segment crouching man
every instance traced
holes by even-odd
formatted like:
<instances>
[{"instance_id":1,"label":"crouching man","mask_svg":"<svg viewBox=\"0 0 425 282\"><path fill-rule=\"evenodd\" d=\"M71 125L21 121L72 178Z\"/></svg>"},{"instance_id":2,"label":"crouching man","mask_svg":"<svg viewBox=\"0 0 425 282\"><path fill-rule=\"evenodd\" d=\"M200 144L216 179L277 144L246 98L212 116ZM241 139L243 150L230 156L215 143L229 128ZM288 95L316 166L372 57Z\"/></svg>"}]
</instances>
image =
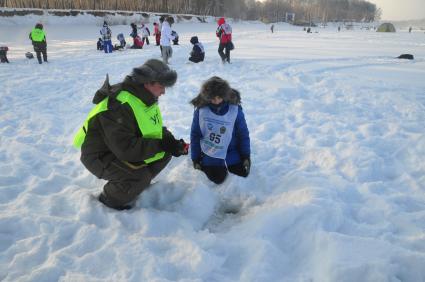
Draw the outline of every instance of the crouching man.
<instances>
[{"instance_id":1,"label":"crouching man","mask_svg":"<svg viewBox=\"0 0 425 282\"><path fill-rule=\"evenodd\" d=\"M133 69L132 73L124 78L123 82L110 86L108 76L103 86L96 93L93 99L95 106L91 111L83 126L76 135L74 139L74 146L81 149L81 161L88 170L97 177L108 181L99 197L99 201L111 208L118 210L130 209L137 198L150 184L153 178L169 163L171 156L177 157L188 154L188 145L182 139L176 140L170 131L163 127L161 114L158 104L158 98L165 93L165 88L173 86L177 79L177 73L161 61L154 59L150 59L141 66Z\"/></svg>"}]
</instances>

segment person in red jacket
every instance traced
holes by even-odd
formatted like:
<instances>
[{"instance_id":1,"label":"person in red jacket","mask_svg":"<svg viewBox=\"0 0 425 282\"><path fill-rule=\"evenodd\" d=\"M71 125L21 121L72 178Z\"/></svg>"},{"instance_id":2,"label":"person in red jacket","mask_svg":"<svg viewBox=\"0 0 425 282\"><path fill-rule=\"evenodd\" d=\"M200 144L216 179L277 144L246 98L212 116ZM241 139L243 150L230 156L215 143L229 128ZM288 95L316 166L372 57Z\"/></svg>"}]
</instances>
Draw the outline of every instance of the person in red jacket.
<instances>
[{"instance_id":1,"label":"person in red jacket","mask_svg":"<svg viewBox=\"0 0 425 282\"><path fill-rule=\"evenodd\" d=\"M160 44L161 33L159 24L155 22L154 23L154 34L153 34L155 37L156 42L156 46L159 46Z\"/></svg>"},{"instance_id":2,"label":"person in red jacket","mask_svg":"<svg viewBox=\"0 0 425 282\"><path fill-rule=\"evenodd\" d=\"M230 51L234 49L234 46L232 42L232 30L231 26L227 23L226 23L224 18L220 18L217 23L218 27L216 31L216 34L220 41L218 51L223 63L227 62L230 63ZM225 53L223 52L224 50L225 48Z\"/></svg>"}]
</instances>

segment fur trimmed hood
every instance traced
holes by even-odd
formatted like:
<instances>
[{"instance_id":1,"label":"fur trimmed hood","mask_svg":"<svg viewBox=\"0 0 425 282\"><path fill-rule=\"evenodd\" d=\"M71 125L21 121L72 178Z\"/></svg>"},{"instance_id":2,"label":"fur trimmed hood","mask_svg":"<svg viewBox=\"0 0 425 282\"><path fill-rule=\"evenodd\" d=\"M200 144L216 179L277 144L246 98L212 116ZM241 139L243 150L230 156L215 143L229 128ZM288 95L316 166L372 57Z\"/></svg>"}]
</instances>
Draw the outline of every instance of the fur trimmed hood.
<instances>
[{"instance_id":1,"label":"fur trimmed hood","mask_svg":"<svg viewBox=\"0 0 425 282\"><path fill-rule=\"evenodd\" d=\"M199 94L193 99L189 102L196 108L200 108L210 104L210 101L215 97L220 97L224 100L222 101L237 105L241 104L241 97L239 91L230 87L227 81L219 77L215 76L204 82L202 86Z\"/></svg>"}]
</instances>

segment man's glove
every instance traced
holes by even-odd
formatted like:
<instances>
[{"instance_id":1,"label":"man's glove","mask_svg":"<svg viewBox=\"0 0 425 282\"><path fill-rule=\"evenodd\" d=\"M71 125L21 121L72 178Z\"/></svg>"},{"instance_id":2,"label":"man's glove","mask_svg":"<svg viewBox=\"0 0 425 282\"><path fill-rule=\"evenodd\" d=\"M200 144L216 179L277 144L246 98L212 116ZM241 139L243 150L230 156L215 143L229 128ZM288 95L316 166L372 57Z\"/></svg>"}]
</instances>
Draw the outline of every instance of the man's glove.
<instances>
[{"instance_id":1,"label":"man's glove","mask_svg":"<svg viewBox=\"0 0 425 282\"><path fill-rule=\"evenodd\" d=\"M190 144L185 142L183 139L181 139L178 141L181 147L179 147L179 151L181 154L179 155L187 155L190 147Z\"/></svg>"},{"instance_id":2,"label":"man's glove","mask_svg":"<svg viewBox=\"0 0 425 282\"><path fill-rule=\"evenodd\" d=\"M171 132L169 132L164 126L163 129L163 137L161 141L160 140L160 145L163 150L164 151L176 157L178 157L182 155L187 155L188 153L189 148L189 144L185 143L183 139L177 140L174 137Z\"/></svg>"},{"instance_id":3,"label":"man's glove","mask_svg":"<svg viewBox=\"0 0 425 282\"><path fill-rule=\"evenodd\" d=\"M194 169L198 170L202 170L202 165L201 167L200 161L196 160L195 161L194 159L193 164Z\"/></svg>"},{"instance_id":4,"label":"man's glove","mask_svg":"<svg viewBox=\"0 0 425 282\"><path fill-rule=\"evenodd\" d=\"M169 153L175 157L178 157L182 155L187 155L188 153L189 148L189 144L185 143L183 139L177 140L173 138L166 138L161 141L161 146L164 151Z\"/></svg>"},{"instance_id":5,"label":"man's glove","mask_svg":"<svg viewBox=\"0 0 425 282\"><path fill-rule=\"evenodd\" d=\"M251 157L246 157L242 159L242 166L244 170L246 176L248 176L250 172L251 163L250 158Z\"/></svg>"}]
</instances>

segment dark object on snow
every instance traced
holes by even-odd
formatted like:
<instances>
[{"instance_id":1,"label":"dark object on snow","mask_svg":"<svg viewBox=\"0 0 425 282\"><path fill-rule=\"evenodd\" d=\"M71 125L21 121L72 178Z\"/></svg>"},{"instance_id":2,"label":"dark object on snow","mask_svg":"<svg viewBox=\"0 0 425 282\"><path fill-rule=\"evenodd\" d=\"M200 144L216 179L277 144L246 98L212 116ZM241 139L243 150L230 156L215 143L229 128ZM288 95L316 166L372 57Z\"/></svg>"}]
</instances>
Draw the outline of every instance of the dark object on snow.
<instances>
[{"instance_id":1,"label":"dark object on snow","mask_svg":"<svg viewBox=\"0 0 425 282\"><path fill-rule=\"evenodd\" d=\"M175 37L174 41L173 39L172 42L173 40L173 45L180 45L178 44L179 38L179 36L177 32L173 30L172 29L171 35Z\"/></svg>"},{"instance_id":2,"label":"dark object on snow","mask_svg":"<svg viewBox=\"0 0 425 282\"><path fill-rule=\"evenodd\" d=\"M393 24L391 23L383 23L378 27L377 32L396 32L396 30Z\"/></svg>"},{"instance_id":3,"label":"dark object on snow","mask_svg":"<svg viewBox=\"0 0 425 282\"><path fill-rule=\"evenodd\" d=\"M33 59L34 57L32 53L31 52L27 52L25 55L25 57L29 59Z\"/></svg>"},{"instance_id":4,"label":"dark object on snow","mask_svg":"<svg viewBox=\"0 0 425 282\"><path fill-rule=\"evenodd\" d=\"M3 63L9 63L8 59L7 58L7 51L10 49L6 46L0 46L0 62Z\"/></svg>"},{"instance_id":5,"label":"dark object on snow","mask_svg":"<svg viewBox=\"0 0 425 282\"><path fill-rule=\"evenodd\" d=\"M399 56L396 58L401 59L406 59L413 60L414 58L414 56L410 54L403 54Z\"/></svg>"},{"instance_id":6,"label":"dark object on snow","mask_svg":"<svg viewBox=\"0 0 425 282\"><path fill-rule=\"evenodd\" d=\"M100 37L97 42L97 50L98 50L102 51L103 49L103 41Z\"/></svg>"}]
</instances>

